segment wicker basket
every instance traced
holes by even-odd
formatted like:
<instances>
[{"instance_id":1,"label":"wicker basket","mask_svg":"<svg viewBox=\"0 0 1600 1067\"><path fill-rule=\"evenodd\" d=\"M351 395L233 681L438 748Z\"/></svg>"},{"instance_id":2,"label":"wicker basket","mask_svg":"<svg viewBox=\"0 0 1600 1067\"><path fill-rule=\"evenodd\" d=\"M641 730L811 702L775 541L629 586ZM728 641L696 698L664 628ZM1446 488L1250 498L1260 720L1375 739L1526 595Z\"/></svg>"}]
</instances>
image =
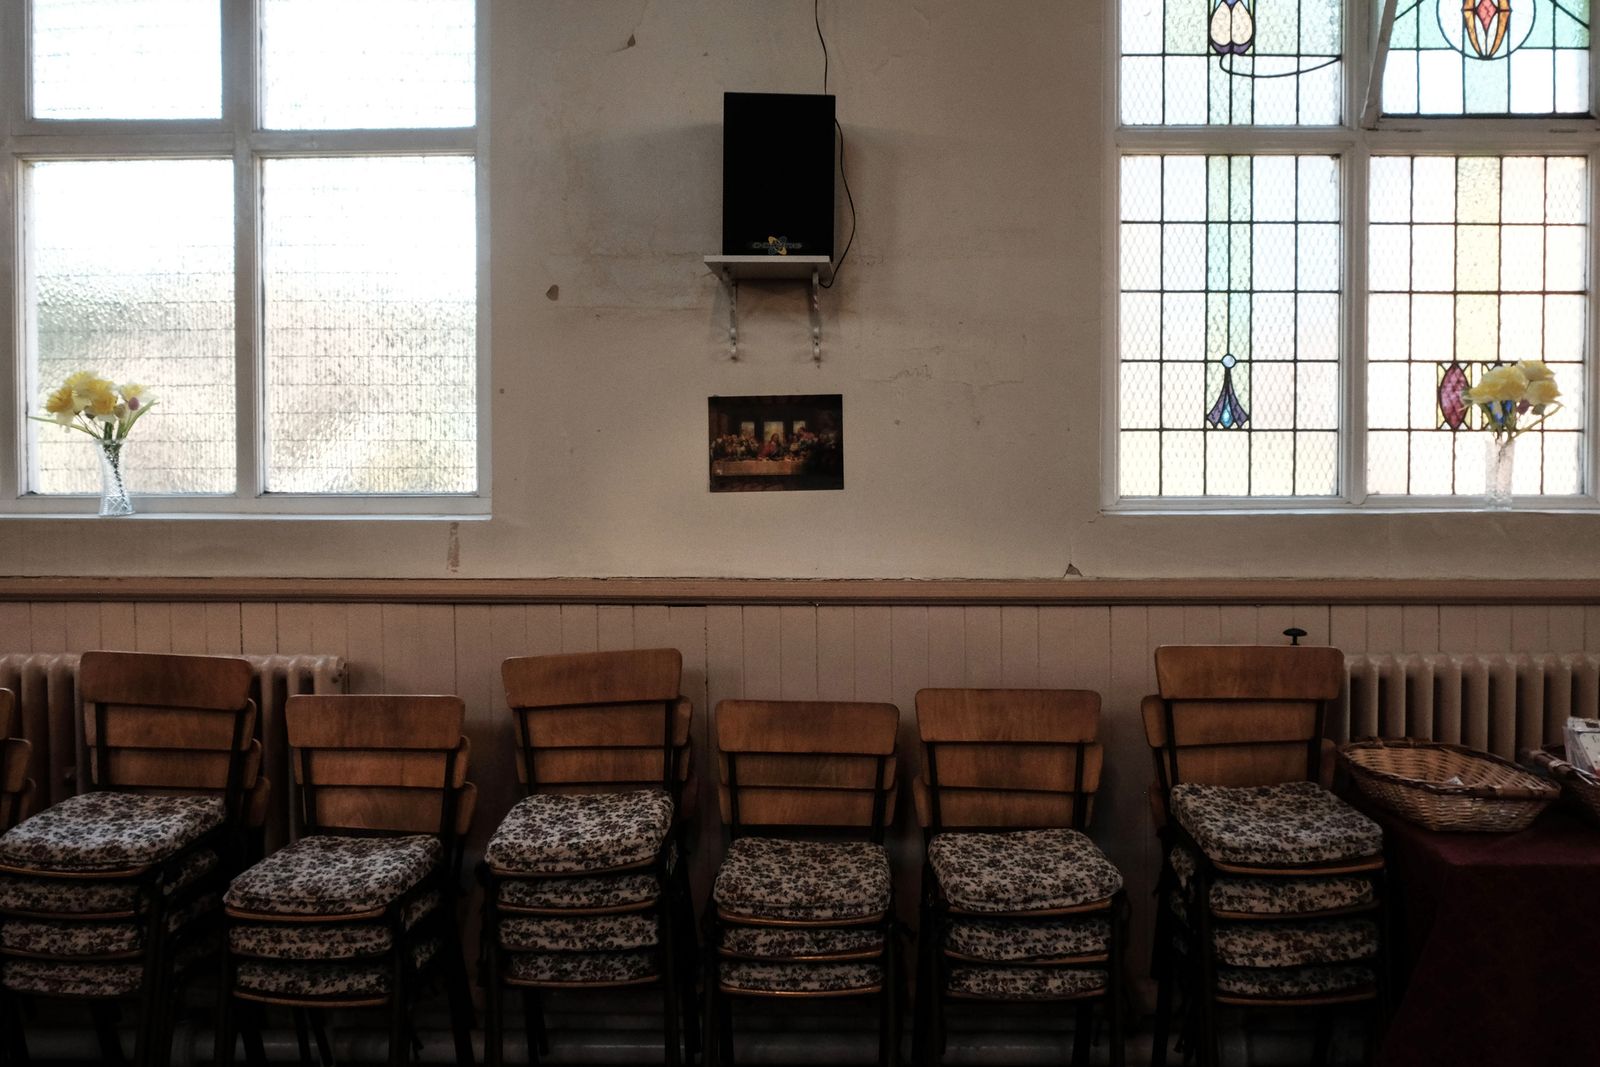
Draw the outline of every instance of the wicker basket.
<instances>
[{"instance_id":1,"label":"wicker basket","mask_svg":"<svg viewBox=\"0 0 1600 1067\"><path fill-rule=\"evenodd\" d=\"M1369 798L1432 831L1510 832L1525 829L1560 792L1559 787L1504 759L1460 746L1415 740L1371 739L1348 744L1341 750L1356 784Z\"/></svg>"},{"instance_id":2,"label":"wicker basket","mask_svg":"<svg viewBox=\"0 0 1600 1067\"><path fill-rule=\"evenodd\" d=\"M1582 770L1564 758L1564 745L1556 744L1540 750L1524 750L1519 757L1520 762L1535 772L1559 784L1565 796L1593 822L1600 825L1600 779Z\"/></svg>"}]
</instances>

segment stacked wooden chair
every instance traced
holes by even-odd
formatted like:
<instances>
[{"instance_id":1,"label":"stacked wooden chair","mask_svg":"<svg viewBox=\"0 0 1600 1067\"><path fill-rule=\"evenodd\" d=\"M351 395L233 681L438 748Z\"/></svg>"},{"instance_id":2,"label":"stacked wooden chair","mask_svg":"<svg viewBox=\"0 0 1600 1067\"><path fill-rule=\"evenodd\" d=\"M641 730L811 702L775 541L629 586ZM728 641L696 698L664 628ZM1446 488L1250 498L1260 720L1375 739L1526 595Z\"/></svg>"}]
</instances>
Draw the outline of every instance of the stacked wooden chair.
<instances>
[{"instance_id":1,"label":"stacked wooden chair","mask_svg":"<svg viewBox=\"0 0 1600 1067\"><path fill-rule=\"evenodd\" d=\"M695 1052L697 1032L693 1008L694 928L681 831L690 761L691 703L680 695L681 654L674 648L513 658L503 664L504 685L513 716L517 774L527 793L502 821L486 848L482 872L485 883L486 1061L494 1067L502 1062L505 1030L504 993L510 987L522 994L530 1062L547 1049L543 995L550 991L659 986L662 990L664 1061L674 1065Z\"/></svg>"},{"instance_id":2,"label":"stacked wooden chair","mask_svg":"<svg viewBox=\"0 0 1600 1067\"><path fill-rule=\"evenodd\" d=\"M1163 646L1154 653L1160 694L1143 699L1142 713L1158 776L1152 801L1165 861L1160 875L1155 951L1159 989L1153 1064L1164 1065L1175 981L1181 981L1187 1012L1186 1041L1205 1067L1219 1064L1218 1013L1222 1007L1319 1009L1317 1061L1326 1056L1331 1009L1366 1002L1377 1016L1383 985L1381 828L1323 787L1331 773L1332 745L1323 738L1326 704L1340 694L1344 659L1339 649L1310 646Z\"/></svg>"},{"instance_id":3,"label":"stacked wooden chair","mask_svg":"<svg viewBox=\"0 0 1600 1067\"><path fill-rule=\"evenodd\" d=\"M458 932L456 904L462 841L474 813L476 791L467 778L470 749L462 730L465 706L454 696L294 696L286 703L285 718L304 836L233 879L224 899L228 924L223 1011L217 1062L231 1065L240 1021L252 1063L264 1062L259 1029L264 1005L288 1006L293 1014L302 1062L311 1062L308 1030L314 1031L323 1063L332 1062L321 1012L333 1008L388 1007L390 1064L405 1064L412 1046L408 1012L434 976L442 977L449 995L458 1064L472 1063L470 990Z\"/></svg>"},{"instance_id":4,"label":"stacked wooden chair","mask_svg":"<svg viewBox=\"0 0 1600 1067\"><path fill-rule=\"evenodd\" d=\"M886 826L893 823L898 709L889 704L727 700L717 706L716 729L721 812L731 840L715 881L708 942L707 1015L716 1035L708 1041L708 1062L733 1062L733 999L876 998L879 1011L879 1056L884 1066L897 1062L898 1008L890 862L882 843Z\"/></svg>"},{"instance_id":5,"label":"stacked wooden chair","mask_svg":"<svg viewBox=\"0 0 1600 1067\"><path fill-rule=\"evenodd\" d=\"M166 1062L179 987L216 950L221 890L242 861L244 824L250 812L263 813L268 785L259 775L261 750L254 738L256 709L249 697L251 666L242 659L88 651L81 659L79 679L89 770L89 790L29 817L0 837L0 998L60 997L89 1003L107 1063L123 1060L117 1026L120 1001L137 1001L136 1060L140 1065ZM0 1020L15 1019L16 1004L0 1005ZM18 1033L13 1053L27 1055Z\"/></svg>"},{"instance_id":6,"label":"stacked wooden chair","mask_svg":"<svg viewBox=\"0 0 1600 1067\"><path fill-rule=\"evenodd\" d=\"M15 735L18 731L18 719L15 695L10 689L0 689L0 834L9 829L22 818L34 785L28 774L31 757L31 745L27 740Z\"/></svg>"},{"instance_id":7,"label":"stacked wooden chair","mask_svg":"<svg viewBox=\"0 0 1600 1067\"><path fill-rule=\"evenodd\" d=\"M925 689L917 694L917 722L923 746L922 773L914 784L917 813L927 841L922 904L915 1063L936 1062L943 1053L945 1005L952 1001L982 1004L1000 1001L1039 1003L1053 1010L1076 1004L1074 1065L1087 1065L1096 1003L1105 1005L1113 1067L1123 1064L1122 966L1128 909L1121 873L1085 835L1104 760L1097 738L1101 697L1090 691Z\"/></svg>"}]
</instances>

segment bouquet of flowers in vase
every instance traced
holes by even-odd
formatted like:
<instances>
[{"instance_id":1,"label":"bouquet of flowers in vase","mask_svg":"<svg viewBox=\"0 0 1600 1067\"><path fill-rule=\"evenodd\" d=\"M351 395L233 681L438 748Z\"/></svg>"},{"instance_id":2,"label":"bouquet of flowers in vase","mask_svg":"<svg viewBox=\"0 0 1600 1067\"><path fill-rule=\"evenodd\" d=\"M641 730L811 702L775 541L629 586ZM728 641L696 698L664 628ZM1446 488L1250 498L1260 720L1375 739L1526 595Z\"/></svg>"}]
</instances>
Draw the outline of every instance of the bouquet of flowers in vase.
<instances>
[{"instance_id":1,"label":"bouquet of flowers in vase","mask_svg":"<svg viewBox=\"0 0 1600 1067\"><path fill-rule=\"evenodd\" d=\"M128 515L133 510L122 475L122 446L134 426L157 402L145 386L131 383L119 385L91 371L79 371L68 376L60 387L50 393L43 403L47 416L30 415L31 420L56 424L86 434L96 442L101 462L102 480L101 515Z\"/></svg>"}]
</instances>

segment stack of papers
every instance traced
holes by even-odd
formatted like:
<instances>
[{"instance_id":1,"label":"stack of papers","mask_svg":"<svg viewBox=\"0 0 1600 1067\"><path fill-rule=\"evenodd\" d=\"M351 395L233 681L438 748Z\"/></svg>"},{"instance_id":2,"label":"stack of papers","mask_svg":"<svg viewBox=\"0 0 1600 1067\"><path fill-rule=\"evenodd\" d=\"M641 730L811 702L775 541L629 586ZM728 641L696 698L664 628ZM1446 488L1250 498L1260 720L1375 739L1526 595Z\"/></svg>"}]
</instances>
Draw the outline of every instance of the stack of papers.
<instances>
[{"instance_id":1,"label":"stack of papers","mask_svg":"<svg viewBox=\"0 0 1600 1067\"><path fill-rule=\"evenodd\" d=\"M1566 757L1568 762L1591 775L1600 774L1600 719L1568 718L1565 729Z\"/></svg>"}]
</instances>

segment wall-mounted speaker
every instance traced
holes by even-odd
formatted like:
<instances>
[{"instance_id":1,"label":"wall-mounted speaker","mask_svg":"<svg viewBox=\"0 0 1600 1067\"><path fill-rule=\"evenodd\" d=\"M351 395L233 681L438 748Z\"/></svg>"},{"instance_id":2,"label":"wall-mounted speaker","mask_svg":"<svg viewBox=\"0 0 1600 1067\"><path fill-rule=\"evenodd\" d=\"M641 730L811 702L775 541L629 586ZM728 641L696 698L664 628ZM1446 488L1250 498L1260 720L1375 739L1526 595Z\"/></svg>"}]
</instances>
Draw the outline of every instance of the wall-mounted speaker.
<instances>
[{"instance_id":1,"label":"wall-mounted speaker","mask_svg":"<svg viewBox=\"0 0 1600 1067\"><path fill-rule=\"evenodd\" d=\"M834 255L835 96L822 94L728 93L724 97L723 255L775 254L782 248L792 255Z\"/></svg>"}]
</instances>

